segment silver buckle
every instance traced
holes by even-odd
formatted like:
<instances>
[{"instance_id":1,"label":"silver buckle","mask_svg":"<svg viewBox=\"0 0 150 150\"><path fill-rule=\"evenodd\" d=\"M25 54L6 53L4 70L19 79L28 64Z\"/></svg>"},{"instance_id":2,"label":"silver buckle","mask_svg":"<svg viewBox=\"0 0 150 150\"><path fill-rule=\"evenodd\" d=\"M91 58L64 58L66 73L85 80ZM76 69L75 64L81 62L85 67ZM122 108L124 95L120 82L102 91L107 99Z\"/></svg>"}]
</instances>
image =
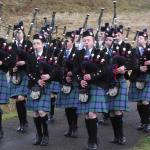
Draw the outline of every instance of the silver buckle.
<instances>
[{"instance_id":1,"label":"silver buckle","mask_svg":"<svg viewBox=\"0 0 150 150\"><path fill-rule=\"evenodd\" d=\"M65 94L70 94L71 90L72 89L70 85L63 85L61 91Z\"/></svg>"}]
</instances>

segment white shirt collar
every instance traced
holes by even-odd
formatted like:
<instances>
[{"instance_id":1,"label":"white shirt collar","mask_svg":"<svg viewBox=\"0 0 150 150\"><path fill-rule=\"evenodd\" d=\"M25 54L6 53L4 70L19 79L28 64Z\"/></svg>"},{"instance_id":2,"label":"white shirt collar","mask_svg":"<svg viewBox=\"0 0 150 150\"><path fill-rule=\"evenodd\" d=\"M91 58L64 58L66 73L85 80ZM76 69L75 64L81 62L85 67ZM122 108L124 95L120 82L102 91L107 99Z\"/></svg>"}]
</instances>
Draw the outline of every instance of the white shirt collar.
<instances>
[{"instance_id":1,"label":"white shirt collar","mask_svg":"<svg viewBox=\"0 0 150 150\"><path fill-rule=\"evenodd\" d=\"M36 51L36 53L38 56L42 56L43 52L43 50L41 51Z\"/></svg>"},{"instance_id":2,"label":"white shirt collar","mask_svg":"<svg viewBox=\"0 0 150 150\"><path fill-rule=\"evenodd\" d=\"M92 49L89 49L91 55L93 48L91 48Z\"/></svg>"},{"instance_id":3,"label":"white shirt collar","mask_svg":"<svg viewBox=\"0 0 150 150\"><path fill-rule=\"evenodd\" d=\"M69 56L72 50L72 48L68 49L65 51L69 51Z\"/></svg>"},{"instance_id":4,"label":"white shirt collar","mask_svg":"<svg viewBox=\"0 0 150 150\"><path fill-rule=\"evenodd\" d=\"M93 48L90 48L89 51L91 55ZM86 51L86 48L85 49Z\"/></svg>"},{"instance_id":5,"label":"white shirt collar","mask_svg":"<svg viewBox=\"0 0 150 150\"><path fill-rule=\"evenodd\" d=\"M20 42L21 45L23 42L23 38ZM16 42L17 46L19 42L17 39Z\"/></svg>"},{"instance_id":6,"label":"white shirt collar","mask_svg":"<svg viewBox=\"0 0 150 150\"><path fill-rule=\"evenodd\" d=\"M123 41L122 40L117 43L120 45L121 45Z\"/></svg>"},{"instance_id":7,"label":"white shirt collar","mask_svg":"<svg viewBox=\"0 0 150 150\"><path fill-rule=\"evenodd\" d=\"M107 48L107 52L111 51L109 50L113 48L108 48L107 46L106 50Z\"/></svg>"},{"instance_id":8,"label":"white shirt collar","mask_svg":"<svg viewBox=\"0 0 150 150\"><path fill-rule=\"evenodd\" d=\"M70 52L71 52L72 48L68 49L65 49Z\"/></svg>"},{"instance_id":9,"label":"white shirt collar","mask_svg":"<svg viewBox=\"0 0 150 150\"><path fill-rule=\"evenodd\" d=\"M139 47L139 51L141 55L143 55L144 49L143 47Z\"/></svg>"}]
</instances>

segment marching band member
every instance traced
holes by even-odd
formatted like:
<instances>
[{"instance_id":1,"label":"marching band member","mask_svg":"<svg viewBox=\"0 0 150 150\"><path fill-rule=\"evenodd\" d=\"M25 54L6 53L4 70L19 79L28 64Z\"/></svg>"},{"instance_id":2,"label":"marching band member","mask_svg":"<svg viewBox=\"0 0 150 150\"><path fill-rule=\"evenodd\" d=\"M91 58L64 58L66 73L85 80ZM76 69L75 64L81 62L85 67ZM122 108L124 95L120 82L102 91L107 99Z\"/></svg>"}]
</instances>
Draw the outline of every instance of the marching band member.
<instances>
[{"instance_id":1,"label":"marching band member","mask_svg":"<svg viewBox=\"0 0 150 150\"><path fill-rule=\"evenodd\" d=\"M44 47L45 38L41 35L39 34L37 34L33 36L33 45L34 51L33 53L28 55L27 62L27 69L29 80L28 85L29 91L27 105L28 110L32 110L33 112L33 119L35 124L37 135L36 133L36 137L33 143L33 145L37 145L46 146L48 145L49 137L48 130L48 126L47 122L48 120L48 116L47 114L50 110L50 104L51 106L50 97L50 92L51 94L50 85L50 78L51 78L50 74L52 70L52 68L50 64L48 64L49 55Z\"/></svg>"},{"instance_id":2,"label":"marching band member","mask_svg":"<svg viewBox=\"0 0 150 150\"><path fill-rule=\"evenodd\" d=\"M66 45L61 54L60 53L60 58L58 63L62 66L64 74L63 75L63 80L61 84L62 88L62 90L59 94L59 95L56 105L57 103L57 107L64 108L65 108L65 111L68 123L69 128L67 132L63 136L76 138L77 136L77 126L78 116L76 110L77 112L78 100L78 88L77 84L74 79L74 66L75 68L74 64L76 56L76 50L74 46L74 40L75 36L74 32L67 32L65 36L65 39ZM68 87L68 91L67 89Z\"/></svg>"},{"instance_id":3,"label":"marching band member","mask_svg":"<svg viewBox=\"0 0 150 150\"><path fill-rule=\"evenodd\" d=\"M126 57L128 53L129 50L131 50L131 45L123 41L123 26L121 25L114 29L113 28L107 33L106 31L106 39L105 43L106 43L109 56L110 65L111 65L113 70L114 76L111 82L110 87L107 94L108 106L108 108L110 112L110 117L114 133L114 138L111 142L116 144L120 144L122 145L126 143L126 139L123 132L123 111L127 111L129 110L128 101L127 88L127 84L124 76L126 72L127 67L126 64ZM113 93L112 94L110 89L115 89L115 92Z\"/></svg>"},{"instance_id":4,"label":"marching band member","mask_svg":"<svg viewBox=\"0 0 150 150\"><path fill-rule=\"evenodd\" d=\"M50 54L50 60L49 60L51 65L54 67L55 67L55 62L54 58L56 58L59 52L61 44L60 40L56 38L57 39L52 39L51 43L49 43L49 37L51 33L49 32L51 32L50 27L49 25L44 26L46 27L42 27L42 33L44 36L46 40L44 48L45 47ZM51 82L51 107L49 115L49 117L48 121L52 123L53 121L54 123L54 113L56 102L57 97L59 92L60 92L60 83L61 79L59 75L60 72L58 72L59 70L56 71L56 68L54 72L53 70L53 75L51 77L52 81Z\"/></svg>"},{"instance_id":5,"label":"marching band member","mask_svg":"<svg viewBox=\"0 0 150 150\"><path fill-rule=\"evenodd\" d=\"M12 43L12 50L15 51L16 55L16 62L14 67L10 72L11 79L10 82L11 91L10 92L10 98L14 98L16 101L16 107L20 124L18 128L17 127L17 132L26 132L26 129L28 125L27 116L26 105L26 101L28 90L27 86L28 82L28 78L26 74L26 51L27 53L31 51L32 51L32 43L29 41L25 40L25 34L23 24L23 22L22 21L15 25L14 26L13 36L15 39L14 43Z\"/></svg>"},{"instance_id":6,"label":"marching band member","mask_svg":"<svg viewBox=\"0 0 150 150\"><path fill-rule=\"evenodd\" d=\"M8 104L9 100L10 91L9 84L7 80L6 73L8 72L9 68L13 67L13 63L15 62L15 58L13 54L11 52L7 51L7 47L6 47L7 45L6 40L4 38L0 38L0 106L6 104ZM2 118L3 112L1 108L0 109L0 139L4 138L3 137L3 133L4 135L2 128Z\"/></svg>"},{"instance_id":7,"label":"marching band member","mask_svg":"<svg viewBox=\"0 0 150 150\"><path fill-rule=\"evenodd\" d=\"M97 149L97 143L98 145L97 136L97 113L102 112L107 112L105 93L104 89L107 85L107 81L106 77L108 77L107 72L108 74L108 68L106 64L102 54L101 55L101 51L95 49L94 46L95 41L94 40L94 36L93 31L90 29L83 33L83 41L84 47L85 48L80 51L78 51L78 57L77 61L78 65L77 70L77 78L79 82L79 102L77 111L79 114L84 113L86 114L85 119L86 126L88 135L88 142L87 149L89 150L93 150Z\"/></svg>"},{"instance_id":8,"label":"marching band member","mask_svg":"<svg viewBox=\"0 0 150 150\"><path fill-rule=\"evenodd\" d=\"M107 44L106 38L106 34L104 34L110 30L110 26L109 23L105 23L105 24L106 25L101 27L101 31L99 37L99 44L101 49L105 49L105 46L107 45L106 42ZM102 119L101 119L97 122L102 125L108 125L109 116L109 112L107 113L102 113ZM109 55L107 56L110 56L110 53L108 53ZM107 48L106 53L108 50Z\"/></svg>"},{"instance_id":9,"label":"marching band member","mask_svg":"<svg viewBox=\"0 0 150 150\"><path fill-rule=\"evenodd\" d=\"M148 44L147 45L148 39L148 34L142 31L138 33L137 42L137 46L134 51L135 51L134 56L135 54L137 65L132 71L131 75L130 76L130 81L131 81L129 89L129 100L132 102L137 102L137 108L141 121L140 125L137 128L137 130L141 130L145 132L149 132L150 130L149 118L150 114L149 115L150 97L149 91L150 89L150 77L149 73L150 57L150 48Z\"/></svg>"},{"instance_id":10,"label":"marching band member","mask_svg":"<svg viewBox=\"0 0 150 150\"><path fill-rule=\"evenodd\" d=\"M2 128L2 118L3 112L1 108L0 109L0 139L4 138L3 137L3 133L4 135Z\"/></svg>"}]
</instances>

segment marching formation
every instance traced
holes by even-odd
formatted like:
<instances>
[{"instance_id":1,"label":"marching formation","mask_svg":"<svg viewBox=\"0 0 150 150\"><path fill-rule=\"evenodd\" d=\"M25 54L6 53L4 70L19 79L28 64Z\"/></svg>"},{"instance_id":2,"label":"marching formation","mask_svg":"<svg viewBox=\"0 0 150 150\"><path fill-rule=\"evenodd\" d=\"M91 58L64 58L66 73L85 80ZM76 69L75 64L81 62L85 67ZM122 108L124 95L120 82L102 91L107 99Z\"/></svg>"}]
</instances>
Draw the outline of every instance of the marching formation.
<instances>
[{"instance_id":1,"label":"marching formation","mask_svg":"<svg viewBox=\"0 0 150 150\"><path fill-rule=\"evenodd\" d=\"M87 150L95 150L98 148L97 125L99 122L98 113L103 113L104 118L110 119L114 135L111 143L122 145L126 144L126 138L124 134L123 121L123 112L129 111L129 101L133 102L137 102L137 108L140 118L140 124L137 129L146 132L150 132L149 116L150 98L150 46L148 42L148 34L146 29L137 32L134 38L134 42L130 44L127 39L130 31L129 27L125 35L123 25L116 25L116 16L114 13L113 24L106 23L101 27L101 21L104 9L101 10L98 29L95 34L93 28L87 28L87 24L89 15L86 16L85 21L82 27L73 31L68 31L64 28L63 37L52 37L55 27L55 11L52 16L52 20L50 24L46 22L39 32L34 35L32 41L30 37L37 13L37 9L35 9L32 22L27 37L24 31L24 27L22 21L14 25L13 32L13 41L8 43L7 38L0 38L0 105L8 104L10 98L15 101L19 122L19 126L16 131L20 133L25 133L28 128L27 110L33 111L33 119L36 131L36 136L33 145L47 146L49 141L48 120L53 122L54 107L65 109L66 116L68 123L68 130L64 135L65 137L78 138L78 118L81 114L85 114L85 124L88 136ZM0 139L3 139L2 118L2 109L0 109ZM128 86L127 81L131 81Z\"/></svg>"}]
</instances>

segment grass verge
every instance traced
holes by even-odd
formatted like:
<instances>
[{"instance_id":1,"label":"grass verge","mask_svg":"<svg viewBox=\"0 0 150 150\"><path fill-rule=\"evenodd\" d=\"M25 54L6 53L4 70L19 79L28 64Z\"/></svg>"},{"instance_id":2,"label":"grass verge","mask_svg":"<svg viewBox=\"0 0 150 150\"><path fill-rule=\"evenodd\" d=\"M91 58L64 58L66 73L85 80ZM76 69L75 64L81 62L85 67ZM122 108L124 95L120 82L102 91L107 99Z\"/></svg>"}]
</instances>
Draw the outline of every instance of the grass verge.
<instances>
[{"instance_id":1,"label":"grass verge","mask_svg":"<svg viewBox=\"0 0 150 150\"><path fill-rule=\"evenodd\" d=\"M145 138L140 140L140 141L137 145L134 150L150 150L150 136L146 137Z\"/></svg>"}]
</instances>

